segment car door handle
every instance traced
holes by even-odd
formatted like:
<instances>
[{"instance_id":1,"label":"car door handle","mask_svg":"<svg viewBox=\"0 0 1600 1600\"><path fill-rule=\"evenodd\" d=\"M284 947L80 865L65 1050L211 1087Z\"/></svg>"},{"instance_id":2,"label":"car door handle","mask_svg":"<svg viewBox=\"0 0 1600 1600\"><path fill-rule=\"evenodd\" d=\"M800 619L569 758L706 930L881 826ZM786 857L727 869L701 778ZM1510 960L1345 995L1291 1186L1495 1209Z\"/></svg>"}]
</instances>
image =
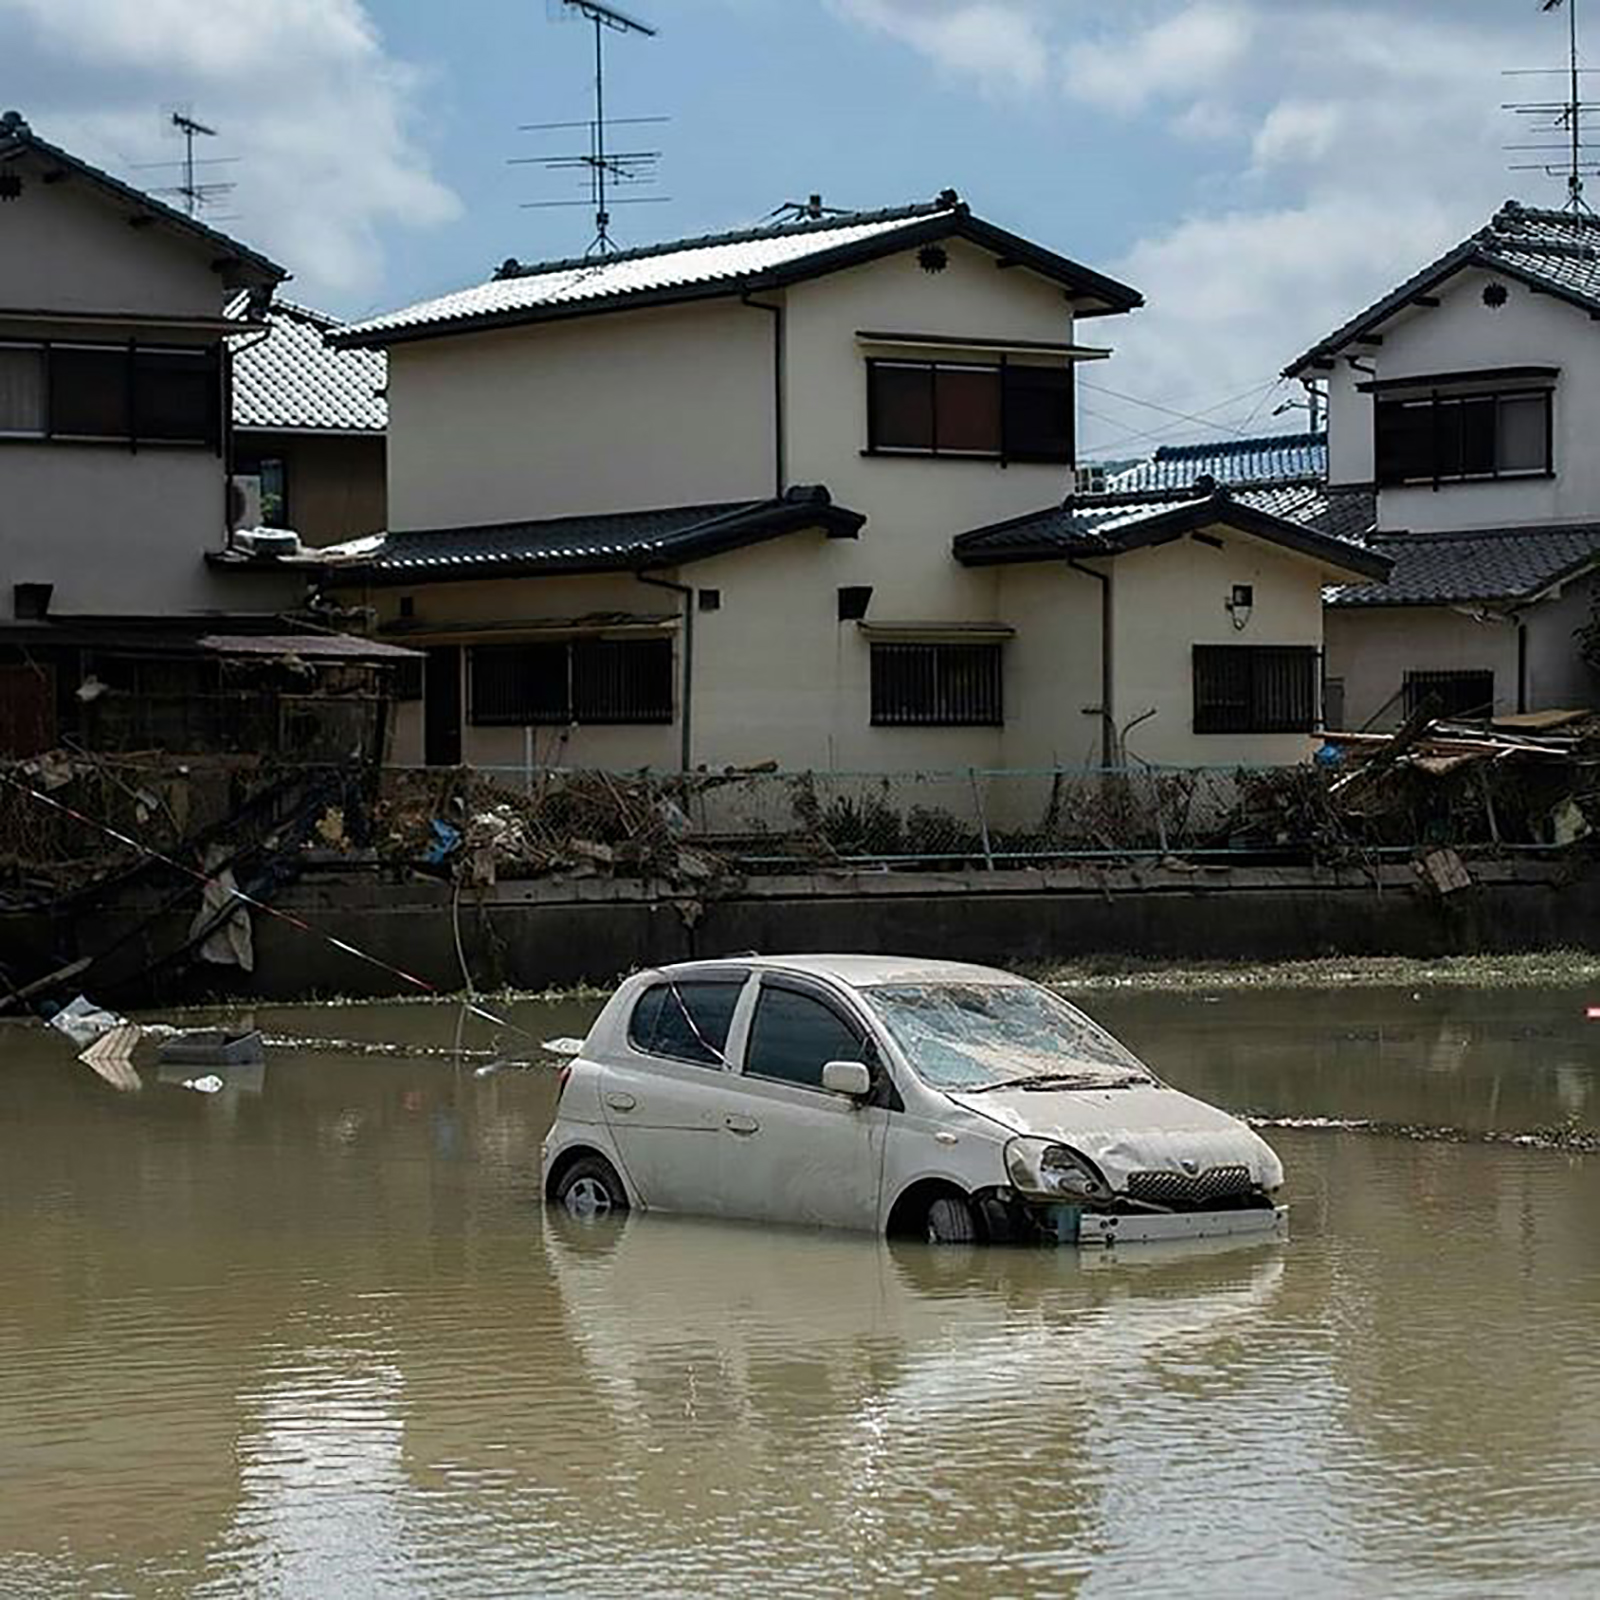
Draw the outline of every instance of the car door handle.
<instances>
[{"instance_id":1,"label":"car door handle","mask_svg":"<svg viewBox=\"0 0 1600 1600\"><path fill-rule=\"evenodd\" d=\"M609 1107L620 1112L632 1111L638 1105L635 1097L630 1094L619 1092L613 1092L606 1095L606 1102Z\"/></svg>"},{"instance_id":2,"label":"car door handle","mask_svg":"<svg viewBox=\"0 0 1600 1600\"><path fill-rule=\"evenodd\" d=\"M741 1114L730 1114L725 1117L724 1124L729 1131L741 1135L750 1135L758 1132L759 1124L755 1118Z\"/></svg>"}]
</instances>

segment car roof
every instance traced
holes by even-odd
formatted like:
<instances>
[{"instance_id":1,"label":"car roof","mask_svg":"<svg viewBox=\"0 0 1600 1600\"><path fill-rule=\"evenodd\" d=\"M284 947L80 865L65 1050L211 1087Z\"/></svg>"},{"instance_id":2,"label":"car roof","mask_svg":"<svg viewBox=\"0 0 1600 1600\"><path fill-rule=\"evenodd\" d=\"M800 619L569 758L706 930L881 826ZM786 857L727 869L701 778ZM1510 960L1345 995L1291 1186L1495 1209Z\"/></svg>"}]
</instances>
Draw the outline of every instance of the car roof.
<instances>
[{"instance_id":1,"label":"car roof","mask_svg":"<svg viewBox=\"0 0 1600 1600\"><path fill-rule=\"evenodd\" d=\"M1026 981L1017 975L986 966L918 957L853 954L809 954L786 956L734 956L666 966L659 970L684 980L700 972L722 970L734 965L761 971L786 972L828 979L854 989L893 984L976 983L995 984L1019 984Z\"/></svg>"}]
</instances>

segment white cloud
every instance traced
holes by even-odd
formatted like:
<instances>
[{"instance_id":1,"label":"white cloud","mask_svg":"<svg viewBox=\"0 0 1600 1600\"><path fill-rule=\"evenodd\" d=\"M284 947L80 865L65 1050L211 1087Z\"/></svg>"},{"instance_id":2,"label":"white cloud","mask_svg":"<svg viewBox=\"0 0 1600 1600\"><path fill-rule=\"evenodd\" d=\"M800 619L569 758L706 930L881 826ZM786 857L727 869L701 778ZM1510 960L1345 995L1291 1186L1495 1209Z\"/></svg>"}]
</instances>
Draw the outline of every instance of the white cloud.
<instances>
[{"instance_id":1,"label":"white cloud","mask_svg":"<svg viewBox=\"0 0 1600 1600\"><path fill-rule=\"evenodd\" d=\"M438 225L459 213L455 197L430 171L426 154L412 132L422 82L416 71L391 56L360 0L0 0L0 30L7 36L7 80L38 133L144 187L172 181L171 174L132 170L137 163L176 161L182 148L161 123L161 106L192 102L196 114L222 129L215 153L242 158L209 174L238 184L219 209L238 214L221 225L287 265L298 279L293 292L311 299L370 291L382 281L384 230Z\"/></svg>"},{"instance_id":2,"label":"white cloud","mask_svg":"<svg viewBox=\"0 0 1600 1600\"><path fill-rule=\"evenodd\" d=\"M1037 9L1021 0L828 0L835 11L860 24L898 39L932 59L943 71L960 76L969 76L992 89L1020 88L1031 92L1044 86L1050 76L1051 52Z\"/></svg>"},{"instance_id":3,"label":"white cloud","mask_svg":"<svg viewBox=\"0 0 1600 1600\"><path fill-rule=\"evenodd\" d=\"M1192 103L1242 64L1250 50L1255 20L1246 6L1203 3L1190 6L1139 31L1120 29L1071 46L1065 55L1068 91L1078 98L1120 112L1136 111L1153 98L1179 96Z\"/></svg>"},{"instance_id":4,"label":"white cloud","mask_svg":"<svg viewBox=\"0 0 1600 1600\"><path fill-rule=\"evenodd\" d=\"M1543 31L1532 4L1525 14L1491 0L1133 0L1107 6L1080 0L1009 0L1014 25L1025 26L1068 105L1141 131L1143 146L1166 139L1193 178L1179 216L1142 218L1141 238L1119 258L1093 262L1144 291L1149 309L1102 330L1119 348L1114 361L1085 375L1086 380L1209 418L1218 400L1245 395L1216 411L1213 430L1273 427L1272 407L1289 392L1269 393L1267 384L1288 360L1486 221L1500 199L1515 188L1558 204L1553 186L1506 175L1501 147L1514 131L1498 107L1507 96L1500 67L1555 57L1564 41ZM1200 434L1206 427L1128 405L1086 386L1085 446L1130 454L1146 447L1138 432L1175 438ZM839 7L933 55L912 26L965 8L932 0L832 0ZM1054 242L1081 256L1081 220L1065 217Z\"/></svg>"}]
</instances>

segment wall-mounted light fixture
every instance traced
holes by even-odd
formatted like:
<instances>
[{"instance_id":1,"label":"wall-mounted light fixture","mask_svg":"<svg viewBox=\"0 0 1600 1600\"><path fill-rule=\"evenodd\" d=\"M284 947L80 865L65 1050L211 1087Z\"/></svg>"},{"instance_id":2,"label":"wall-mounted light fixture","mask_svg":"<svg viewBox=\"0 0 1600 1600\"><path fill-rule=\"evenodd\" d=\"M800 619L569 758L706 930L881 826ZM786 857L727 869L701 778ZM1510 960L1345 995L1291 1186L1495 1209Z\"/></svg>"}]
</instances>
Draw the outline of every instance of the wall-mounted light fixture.
<instances>
[{"instance_id":1,"label":"wall-mounted light fixture","mask_svg":"<svg viewBox=\"0 0 1600 1600\"><path fill-rule=\"evenodd\" d=\"M1245 584L1237 584L1232 587L1231 597L1225 602L1225 608L1229 613L1236 631L1243 631L1248 624L1252 615L1254 602L1253 585Z\"/></svg>"}]
</instances>

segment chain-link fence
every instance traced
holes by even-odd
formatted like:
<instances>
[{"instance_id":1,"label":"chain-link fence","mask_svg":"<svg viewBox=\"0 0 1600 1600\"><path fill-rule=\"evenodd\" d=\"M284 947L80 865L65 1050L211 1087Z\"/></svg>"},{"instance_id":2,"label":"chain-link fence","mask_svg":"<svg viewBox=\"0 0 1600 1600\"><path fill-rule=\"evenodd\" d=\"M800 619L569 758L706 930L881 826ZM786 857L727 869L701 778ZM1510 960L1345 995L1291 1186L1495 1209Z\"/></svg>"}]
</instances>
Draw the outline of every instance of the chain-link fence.
<instances>
[{"instance_id":1,"label":"chain-link fence","mask_svg":"<svg viewBox=\"0 0 1600 1600\"><path fill-rule=\"evenodd\" d=\"M1549 761L1538 764L1483 762L1441 772L1418 767L1161 768L883 773L741 771L686 774L622 774L544 769L390 774L394 839L425 837L434 817L451 823L510 867L553 872L578 863L633 875L675 877L670 867L684 853L699 853L725 871L768 873L836 868L948 871L1168 859L1350 863L1436 848L1513 851L1568 845L1600 820L1594 768Z\"/></svg>"}]
</instances>

